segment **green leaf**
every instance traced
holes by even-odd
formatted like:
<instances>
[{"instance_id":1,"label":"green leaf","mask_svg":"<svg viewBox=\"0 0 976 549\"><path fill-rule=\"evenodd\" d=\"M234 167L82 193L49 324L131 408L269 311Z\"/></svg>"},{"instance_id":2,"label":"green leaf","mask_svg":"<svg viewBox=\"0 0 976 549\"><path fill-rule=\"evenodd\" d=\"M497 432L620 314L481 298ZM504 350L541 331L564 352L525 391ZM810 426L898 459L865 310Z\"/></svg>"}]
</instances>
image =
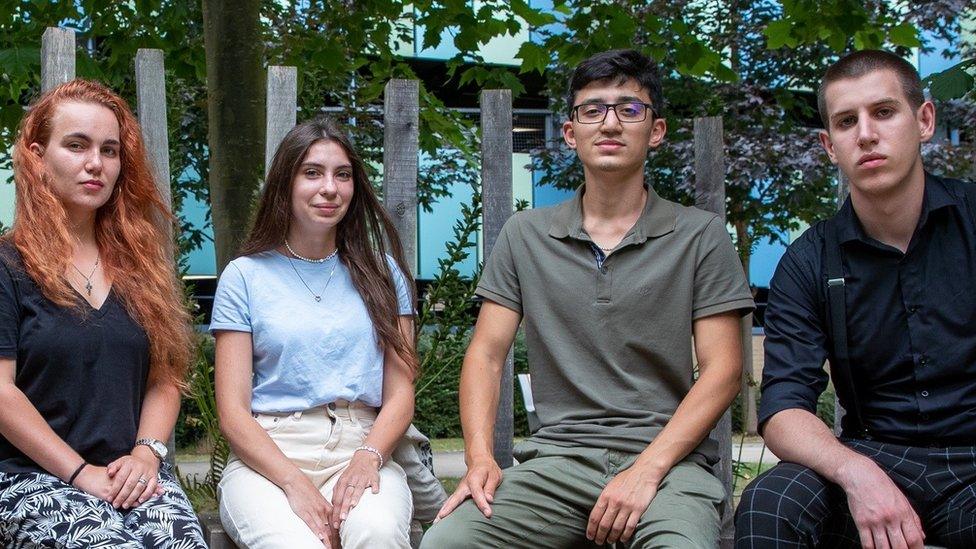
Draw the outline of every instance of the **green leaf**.
<instances>
[{"instance_id":1,"label":"green leaf","mask_svg":"<svg viewBox=\"0 0 976 549\"><path fill-rule=\"evenodd\" d=\"M908 47L918 47L922 45L918 37L916 27L907 22L903 22L889 30L888 37L889 41L894 45Z\"/></svg>"},{"instance_id":2,"label":"green leaf","mask_svg":"<svg viewBox=\"0 0 976 549\"><path fill-rule=\"evenodd\" d=\"M508 71L503 71L499 76L500 83L502 84L503 88L511 90L513 97L517 97L525 92L525 87L515 74Z\"/></svg>"},{"instance_id":3,"label":"green leaf","mask_svg":"<svg viewBox=\"0 0 976 549\"><path fill-rule=\"evenodd\" d=\"M737 74L729 67L724 64L719 64L713 68L711 72L717 79L728 82L736 82L739 78Z\"/></svg>"},{"instance_id":4,"label":"green leaf","mask_svg":"<svg viewBox=\"0 0 976 549\"><path fill-rule=\"evenodd\" d=\"M0 50L0 65L4 68L3 72L7 74L25 74L38 69L40 66L40 48L30 47L16 47Z\"/></svg>"},{"instance_id":5,"label":"green leaf","mask_svg":"<svg viewBox=\"0 0 976 549\"><path fill-rule=\"evenodd\" d=\"M535 71L542 75L549 62L549 54L547 50L537 44L529 42L524 42L514 57L522 60L522 64L520 69L520 73Z\"/></svg>"},{"instance_id":6,"label":"green leaf","mask_svg":"<svg viewBox=\"0 0 976 549\"><path fill-rule=\"evenodd\" d=\"M847 37L842 33L832 33L827 40L828 46L830 46L834 51L838 52L842 51L845 47L847 42Z\"/></svg>"},{"instance_id":7,"label":"green leaf","mask_svg":"<svg viewBox=\"0 0 976 549\"><path fill-rule=\"evenodd\" d=\"M968 59L944 71L929 76L923 81L929 85L930 91L933 97L940 100L958 99L976 88L976 79L964 69L976 65L976 59Z\"/></svg>"},{"instance_id":8,"label":"green leaf","mask_svg":"<svg viewBox=\"0 0 976 549\"><path fill-rule=\"evenodd\" d=\"M530 7L525 0L512 0L510 6L514 14L521 18L529 25L533 27L537 27L556 22L556 18L551 14Z\"/></svg>"},{"instance_id":9,"label":"green leaf","mask_svg":"<svg viewBox=\"0 0 976 549\"><path fill-rule=\"evenodd\" d=\"M777 49L787 45L791 47L797 45L791 35L792 24L786 20L777 20L769 23L764 31L767 38L767 49Z\"/></svg>"},{"instance_id":10,"label":"green leaf","mask_svg":"<svg viewBox=\"0 0 976 549\"><path fill-rule=\"evenodd\" d=\"M572 14L572 10L566 3L562 3L553 6L553 11L567 16Z\"/></svg>"}]
</instances>

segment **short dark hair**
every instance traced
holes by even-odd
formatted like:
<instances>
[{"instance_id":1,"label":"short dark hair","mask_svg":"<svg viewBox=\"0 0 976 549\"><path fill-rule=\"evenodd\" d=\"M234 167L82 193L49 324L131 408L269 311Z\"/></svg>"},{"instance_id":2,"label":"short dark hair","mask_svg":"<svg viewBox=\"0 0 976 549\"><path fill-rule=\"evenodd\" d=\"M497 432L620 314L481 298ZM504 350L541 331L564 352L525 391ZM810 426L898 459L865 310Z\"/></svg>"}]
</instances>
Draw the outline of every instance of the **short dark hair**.
<instances>
[{"instance_id":1,"label":"short dark hair","mask_svg":"<svg viewBox=\"0 0 976 549\"><path fill-rule=\"evenodd\" d=\"M850 54L840 59L828 68L819 87L817 96L818 108L824 127L828 129L828 117L825 93L826 88L831 84L839 80L858 78L872 72L882 70L889 70L895 73L900 81L904 93L911 107L916 110L924 103L925 97L920 77L915 67L903 58L887 51L881 50L861 50Z\"/></svg>"},{"instance_id":2,"label":"short dark hair","mask_svg":"<svg viewBox=\"0 0 976 549\"><path fill-rule=\"evenodd\" d=\"M596 81L612 80L616 85L630 79L636 80L640 86L648 92L655 115L660 118L663 114L663 97L660 77L657 65L652 59L633 49L620 49L602 52L589 57L577 66L570 77L567 98L567 107L571 117L576 93L589 84Z\"/></svg>"}]
</instances>

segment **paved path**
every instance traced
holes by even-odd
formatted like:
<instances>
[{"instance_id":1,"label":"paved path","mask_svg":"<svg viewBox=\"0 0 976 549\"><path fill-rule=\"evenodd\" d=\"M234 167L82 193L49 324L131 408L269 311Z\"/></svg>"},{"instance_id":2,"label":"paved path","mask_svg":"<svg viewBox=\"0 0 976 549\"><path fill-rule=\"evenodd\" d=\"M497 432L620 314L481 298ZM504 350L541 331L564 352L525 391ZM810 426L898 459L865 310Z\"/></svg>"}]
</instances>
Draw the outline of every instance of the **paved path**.
<instances>
[{"instance_id":1,"label":"paved path","mask_svg":"<svg viewBox=\"0 0 976 549\"><path fill-rule=\"evenodd\" d=\"M438 477L445 478L454 477L458 478L464 475L466 468L461 450L452 452L434 452L434 470ZM759 462L761 457L763 463L778 463L778 458L768 449L763 450L763 444L756 442L747 442L742 446L740 459L739 444L733 444L732 453L733 459L754 463ZM201 479L210 465L207 461L181 461L177 462L182 475L191 474Z\"/></svg>"}]
</instances>

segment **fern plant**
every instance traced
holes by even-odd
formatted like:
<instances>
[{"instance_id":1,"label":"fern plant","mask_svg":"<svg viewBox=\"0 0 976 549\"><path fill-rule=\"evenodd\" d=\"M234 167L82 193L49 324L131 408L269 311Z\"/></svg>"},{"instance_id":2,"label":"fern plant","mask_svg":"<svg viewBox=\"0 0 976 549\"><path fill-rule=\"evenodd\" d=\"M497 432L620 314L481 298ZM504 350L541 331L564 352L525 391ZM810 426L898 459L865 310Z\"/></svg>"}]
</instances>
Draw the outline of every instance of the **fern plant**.
<instances>
[{"instance_id":1,"label":"fern plant","mask_svg":"<svg viewBox=\"0 0 976 549\"><path fill-rule=\"evenodd\" d=\"M217 487L229 458L229 445L220 430L215 397L214 379L213 340L211 336L200 334L197 346L197 357L193 365L189 380L189 395L196 405L197 411L196 418L212 445L208 470L202 479L189 475L184 475L177 469L177 475L192 504L198 511L216 509L217 495Z\"/></svg>"}]
</instances>

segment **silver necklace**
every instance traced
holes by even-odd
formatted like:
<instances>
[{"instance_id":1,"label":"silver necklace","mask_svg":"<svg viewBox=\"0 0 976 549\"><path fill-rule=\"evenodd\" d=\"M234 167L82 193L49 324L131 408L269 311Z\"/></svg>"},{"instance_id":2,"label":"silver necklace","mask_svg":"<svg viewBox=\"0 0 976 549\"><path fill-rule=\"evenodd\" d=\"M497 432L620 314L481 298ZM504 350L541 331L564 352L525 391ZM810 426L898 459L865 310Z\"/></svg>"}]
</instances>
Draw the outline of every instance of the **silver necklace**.
<instances>
[{"instance_id":1,"label":"silver necklace","mask_svg":"<svg viewBox=\"0 0 976 549\"><path fill-rule=\"evenodd\" d=\"M307 258L295 252L291 247L286 238L284 242L286 248L291 255L300 260L311 263L316 263L320 264L326 262L336 255L338 251L337 247L333 252L324 258L320 259Z\"/></svg>"},{"instance_id":2,"label":"silver necklace","mask_svg":"<svg viewBox=\"0 0 976 549\"><path fill-rule=\"evenodd\" d=\"M89 297L92 295L93 284L92 279L95 271L98 267L100 262L100 257L96 255L96 261L91 271L87 276L75 265L73 261L71 263L72 267L86 280L85 288Z\"/></svg>"},{"instance_id":3,"label":"silver necklace","mask_svg":"<svg viewBox=\"0 0 976 549\"><path fill-rule=\"evenodd\" d=\"M333 265L326 283L321 292L320 291L317 295L311 288L301 275L295 265L291 257L289 257L289 262L298 277L303 284L312 295L316 302L321 302L321 298L328 287L332 279L339 261L337 258ZM308 260L316 263L320 263L328 260L336 256L336 251L335 251L323 260ZM303 258L299 257L297 258L301 259Z\"/></svg>"}]
</instances>

